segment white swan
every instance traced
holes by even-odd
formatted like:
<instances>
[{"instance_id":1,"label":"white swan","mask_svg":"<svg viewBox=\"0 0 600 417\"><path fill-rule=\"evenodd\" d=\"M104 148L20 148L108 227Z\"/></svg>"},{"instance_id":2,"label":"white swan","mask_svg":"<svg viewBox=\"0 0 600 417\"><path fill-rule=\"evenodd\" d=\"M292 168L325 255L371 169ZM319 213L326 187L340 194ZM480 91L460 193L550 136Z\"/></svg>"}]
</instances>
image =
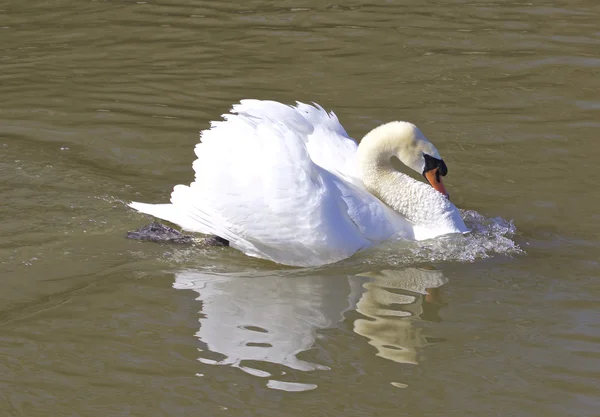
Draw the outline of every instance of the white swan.
<instances>
[{"instance_id":1,"label":"white swan","mask_svg":"<svg viewBox=\"0 0 600 417\"><path fill-rule=\"evenodd\" d=\"M440 175L446 175L447 169L437 150L414 125L406 122L391 122L375 128L364 137L359 146L349 137L333 112L327 113L323 108L300 103L293 107L272 101L244 100L220 121L211 123L211 128L200 133L201 141L195 148L197 159L193 164L196 179L189 186L177 185L171 195L171 204L148 204L132 202L130 206L139 211L179 225L185 230L218 236L228 240L231 246L249 255L292 266L317 266L342 260L361 250L395 236L407 239L421 240L451 233L464 233L468 231L458 210L448 199ZM426 177L433 187L399 172L392 167L391 157L396 157L406 165Z\"/></svg>"}]
</instances>

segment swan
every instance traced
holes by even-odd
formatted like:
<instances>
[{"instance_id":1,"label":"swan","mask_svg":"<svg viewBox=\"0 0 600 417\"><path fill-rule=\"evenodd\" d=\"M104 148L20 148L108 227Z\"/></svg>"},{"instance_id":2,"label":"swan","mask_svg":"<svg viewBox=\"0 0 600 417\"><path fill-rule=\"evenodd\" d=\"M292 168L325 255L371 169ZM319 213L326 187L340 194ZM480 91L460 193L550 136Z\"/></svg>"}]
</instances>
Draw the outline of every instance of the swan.
<instances>
[{"instance_id":1,"label":"swan","mask_svg":"<svg viewBox=\"0 0 600 417\"><path fill-rule=\"evenodd\" d=\"M200 141L195 148L196 159L193 164L196 179L189 185L175 185L169 204L150 204L133 202L128 205L138 211L178 225L188 231L218 236L228 241L230 245L248 255L291 266L318 266L336 262L393 237L415 240L429 239L448 234L468 232L459 211L449 200L441 178L447 174L447 167L434 145L412 123L396 121L384 124L370 131L358 145L346 132L333 112L328 112L316 103L291 106L273 101L244 100L233 106L230 113L222 116L224 120L211 122L211 128L200 132ZM394 169L391 161L393 157L425 177L429 184L417 180Z\"/></svg>"}]
</instances>

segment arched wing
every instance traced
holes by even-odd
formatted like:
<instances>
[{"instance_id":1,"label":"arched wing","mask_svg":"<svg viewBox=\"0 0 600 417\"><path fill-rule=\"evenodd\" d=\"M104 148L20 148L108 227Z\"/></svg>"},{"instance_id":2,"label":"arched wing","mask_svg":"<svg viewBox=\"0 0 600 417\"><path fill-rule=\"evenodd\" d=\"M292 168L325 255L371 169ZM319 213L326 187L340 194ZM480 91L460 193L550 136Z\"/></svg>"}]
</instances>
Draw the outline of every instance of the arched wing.
<instances>
[{"instance_id":1,"label":"arched wing","mask_svg":"<svg viewBox=\"0 0 600 417\"><path fill-rule=\"evenodd\" d=\"M358 186L362 187L362 183L358 178L356 171L356 153L358 145L355 140L350 137L340 123L335 113L325 111L322 107L315 103L311 105L299 102L294 106L288 106L278 102L255 100L242 100L240 104L233 106L233 112L251 117L283 121L292 129L301 134L311 159L314 163L341 178Z\"/></svg>"},{"instance_id":2,"label":"arched wing","mask_svg":"<svg viewBox=\"0 0 600 417\"><path fill-rule=\"evenodd\" d=\"M196 175L195 181L189 186L178 185L173 191L171 201L185 220L180 223L183 227L205 233L215 234L229 240L232 245L248 254L291 265L314 265L334 262L349 256L370 242L362 234L352 217L342 189L343 181L313 162L307 146L308 138L314 131L314 126L294 109L287 107L290 111L259 102L274 110L268 115L265 107L262 112L244 111L239 105L233 108L239 114L227 114L223 122L214 122L209 130L202 132L201 139L195 150L198 158L193 165Z\"/></svg>"}]
</instances>

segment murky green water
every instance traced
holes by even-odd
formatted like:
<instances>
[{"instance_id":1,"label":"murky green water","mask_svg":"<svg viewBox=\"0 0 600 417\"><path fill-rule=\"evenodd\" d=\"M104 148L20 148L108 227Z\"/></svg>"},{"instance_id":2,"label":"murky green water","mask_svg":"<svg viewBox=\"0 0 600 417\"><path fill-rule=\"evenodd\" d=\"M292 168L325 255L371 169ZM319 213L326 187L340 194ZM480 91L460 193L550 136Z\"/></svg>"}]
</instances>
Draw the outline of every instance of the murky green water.
<instances>
[{"instance_id":1,"label":"murky green water","mask_svg":"<svg viewBox=\"0 0 600 417\"><path fill-rule=\"evenodd\" d=\"M272 416L594 416L600 411L599 214L600 194L597 190L600 116L600 3L595 1L515 2L347 2L339 4L254 1L236 6L215 2L48 1L0 2L0 416L185 416L189 415ZM129 201L166 202L173 184L190 182L197 134L238 100L249 97L287 101L315 101L335 111L350 134L358 138L384 120L403 119L415 122L436 145L451 169L445 183L456 204L479 218L477 238L457 248L441 242L424 245L387 245L334 266L307 270L286 269L224 249L201 250L125 240L124 233L149 222L123 205ZM508 233L511 218L518 232Z\"/></svg>"}]
</instances>

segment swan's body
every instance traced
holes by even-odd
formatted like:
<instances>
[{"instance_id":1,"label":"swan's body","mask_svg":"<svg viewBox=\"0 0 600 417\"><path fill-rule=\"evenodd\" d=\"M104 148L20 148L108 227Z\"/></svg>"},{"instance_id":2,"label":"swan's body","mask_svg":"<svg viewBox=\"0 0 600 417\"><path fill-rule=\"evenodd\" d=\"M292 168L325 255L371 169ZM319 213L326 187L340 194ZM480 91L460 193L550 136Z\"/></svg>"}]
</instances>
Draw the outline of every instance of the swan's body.
<instances>
[{"instance_id":1,"label":"swan's body","mask_svg":"<svg viewBox=\"0 0 600 417\"><path fill-rule=\"evenodd\" d=\"M333 113L328 113L321 108L300 103L294 107L271 101L245 100L232 108L232 114L224 115L225 120L211 123L211 129L201 132L201 143L196 145L195 180L189 186L177 185L171 196L171 204L130 203L134 209L179 225L186 230L219 236L229 241L230 245L249 255L288 265L313 266L335 262L346 258L358 251L395 236L413 240L427 239L450 233L465 233L467 229L457 209L444 195L425 183L416 180L393 169L390 160L394 155L411 168L424 173L426 162L435 161L443 163L436 149L413 124L395 121L378 127L366 135L359 146L347 134Z\"/></svg>"}]
</instances>

